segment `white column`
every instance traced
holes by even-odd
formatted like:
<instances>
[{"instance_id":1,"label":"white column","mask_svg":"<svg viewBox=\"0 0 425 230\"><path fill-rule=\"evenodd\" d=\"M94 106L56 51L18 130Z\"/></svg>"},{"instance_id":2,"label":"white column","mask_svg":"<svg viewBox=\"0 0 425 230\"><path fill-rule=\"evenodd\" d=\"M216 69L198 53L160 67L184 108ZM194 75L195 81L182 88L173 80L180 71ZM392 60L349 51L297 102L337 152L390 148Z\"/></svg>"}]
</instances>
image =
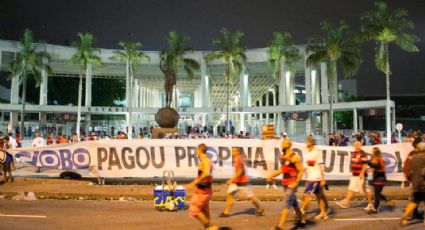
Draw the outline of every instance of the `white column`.
<instances>
[{"instance_id":1,"label":"white column","mask_svg":"<svg viewBox=\"0 0 425 230\"><path fill-rule=\"evenodd\" d=\"M363 127L363 116L359 116L359 130L363 131L364 130Z\"/></svg>"},{"instance_id":2,"label":"white column","mask_svg":"<svg viewBox=\"0 0 425 230\"><path fill-rule=\"evenodd\" d=\"M287 91L286 86L286 71L285 64L283 60L281 60L280 65L280 78L278 88L279 95L278 102L279 106L285 105L286 103L286 95ZM284 125L284 121L283 123L282 118L280 112L277 117L276 128L276 133L279 134L282 132Z\"/></svg>"},{"instance_id":3,"label":"white column","mask_svg":"<svg viewBox=\"0 0 425 230\"><path fill-rule=\"evenodd\" d=\"M309 66L305 65L305 103L308 104L312 104L311 79L311 69ZM306 121L306 135L310 135L312 130L311 129L311 112L308 112L308 115ZM305 51L305 59L307 58L307 54Z\"/></svg>"},{"instance_id":4,"label":"white column","mask_svg":"<svg viewBox=\"0 0 425 230\"><path fill-rule=\"evenodd\" d=\"M321 103L324 104L329 104L329 90L327 72L327 67L326 63L321 63ZM329 132L329 117L328 112L322 112L322 132L328 134Z\"/></svg>"},{"instance_id":5,"label":"white column","mask_svg":"<svg viewBox=\"0 0 425 230\"><path fill-rule=\"evenodd\" d=\"M200 70L201 76L201 107L204 108L208 108L210 103L210 85L209 78L207 74L207 67L206 62L204 58L202 58L201 61L201 72ZM204 114L202 116L202 126L208 125L207 124L207 116L208 115Z\"/></svg>"},{"instance_id":6,"label":"white column","mask_svg":"<svg viewBox=\"0 0 425 230\"><path fill-rule=\"evenodd\" d=\"M355 107L353 110L353 127L354 133L357 133L358 131L358 117L357 110Z\"/></svg>"},{"instance_id":7,"label":"white column","mask_svg":"<svg viewBox=\"0 0 425 230\"><path fill-rule=\"evenodd\" d=\"M42 69L41 74L41 79L42 81L40 85L40 90L39 105L47 105L48 87L48 75L46 70L44 69ZM40 131L42 131L42 127L45 126L46 126L47 118L47 114L44 112L40 112L39 115L39 127ZM46 133L42 133L45 135L46 135ZM46 61L48 60L44 60L42 61Z\"/></svg>"},{"instance_id":8,"label":"white column","mask_svg":"<svg viewBox=\"0 0 425 230\"><path fill-rule=\"evenodd\" d=\"M20 84L19 79L18 77L13 77L11 83L11 90L10 103L13 104L19 104L19 88ZM12 126L12 130L7 130L10 131L14 130L14 128L18 126L18 112L11 112L10 115L10 125Z\"/></svg>"},{"instance_id":9,"label":"white column","mask_svg":"<svg viewBox=\"0 0 425 230\"><path fill-rule=\"evenodd\" d=\"M274 106L278 105L277 104L276 89L274 86L272 93L273 105ZM274 121L275 126L277 126L278 118L278 113L274 113L273 115ZM275 128L275 135L278 135L276 136L280 135L279 130L278 132L277 128Z\"/></svg>"},{"instance_id":10,"label":"white column","mask_svg":"<svg viewBox=\"0 0 425 230\"><path fill-rule=\"evenodd\" d=\"M92 64L88 64L86 69L85 84L85 105L86 107L91 106L92 100ZM89 135L89 128L91 125L91 115L90 113L86 113L85 118L85 125L86 135Z\"/></svg>"},{"instance_id":11,"label":"white column","mask_svg":"<svg viewBox=\"0 0 425 230\"><path fill-rule=\"evenodd\" d=\"M246 68L246 66L243 66L243 69L239 77L239 89L240 95L239 102L241 107L246 107L248 106L249 92L249 77ZM246 117L248 115L241 113L239 115L240 119L239 120L239 130L246 131L245 123Z\"/></svg>"}]
</instances>

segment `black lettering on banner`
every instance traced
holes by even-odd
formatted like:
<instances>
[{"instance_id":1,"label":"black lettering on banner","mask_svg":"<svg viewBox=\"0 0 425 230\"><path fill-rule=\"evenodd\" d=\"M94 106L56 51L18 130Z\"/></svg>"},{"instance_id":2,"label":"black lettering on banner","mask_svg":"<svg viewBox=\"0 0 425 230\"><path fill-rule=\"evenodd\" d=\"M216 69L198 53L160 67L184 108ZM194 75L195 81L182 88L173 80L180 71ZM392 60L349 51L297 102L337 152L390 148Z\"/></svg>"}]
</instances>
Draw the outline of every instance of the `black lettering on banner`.
<instances>
[{"instance_id":1,"label":"black lettering on banner","mask_svg":"<svg viewBox=\"0 0 425 230\"><path fill-rule=\"evenodd\" d=\"M281 157L281 153L279 149L280 148L275 148L274 153L275 153L274 156L275 154L274 170L276 170L280 168L281 160L280 162Z\"/></svg>"},{"instance_id":2,"label":"black lettering on banner","mask_svg":"<svg viewBox=\"0 0 425 230\"><path fill-rule=\"evenodd\" d=\"M122 166L116 150L116 148L112 147L110 148L109 161L108 170L111 170L113 166L117 166L119 168L117 169L122 169Z\"/></svg>"},{"instance_id":3,"label":"black lettering on banner","mask_svg":"<svg viewBox=\"0 0 425 230\"><path fill-rule=\"evenodd\" d=\"M297 148L293 148L292 151L296 153L297 153L300 158L301 162L303 162L303 155L301 150Z\"/></svg>"},{"instance_id":4,"label":"black lettering on banner","mask_svg":"<svg viewBox=\"0 0 425 230\"><path fill-rule=\"evenodd\" d=\"M135 157L133 155L129 155L132 154L132 149L128 147L123 147L121 151L121 158L123 162L124 168L129 169L131 169L135 168ZM130 162L130 163L126 160L128 159Z\"/></svg>"},{"instance_id":5,"label":"black lettering on banner","mask_svg":"<svg viewBox=\"0 0 425 230\"><path fill-rule=\"evenodd\" d=\"M322 153L324 165L324 170L327 174L328 173L332 172L334 168L335 158L335 151L333 150L331 150L331 153L329 159L330 157L330 164L328 165L326 165L327 159L327 150L323 149L325 150L322 150Z\"/></svg>"},{"instance_id":6,"label":"black lettering on banner","mask_svg":"<svg viewBox=\"0 0 425 230\"><path fill-rule=\"evenodd\" d=\"M108 152L106 148L103 148L101 147L97 149L97 160L98 170L102 170L103 168L102 164L107 161L108 156Z\"/></svg>"},{"instance_id":7,"label":"black lettering on banner","mask_svg":"<svg viewBox=\"0 0 425 230\"><path fill-rule=\"evenodd\" d=\"M245 166L251 168L252 168L252 147L248 147L248 154L245 153L244 148L240 147L239 147L241 155L244 157L245 161Z\"/></svg>"},{"instance_id":8,"label":"black lettering on banner","mask_svg":"<svg viewBox=\"0 0 425 230\"><path fill-rule=\"evenodd\" d=\"M350 154L346 151L342 151L338 150L337 153L337 154L340 158L340 172L343 173L344 171L344 164L345 156L347 156ZM351 170L351 160L350 163L350 167L349 167L350 169L348 170Z\"/></svg>"},{"instance_id":9,"label":"black lettering on banner","mask_svg":"<svg viewBox=\"0 0 425 230\"><path fill-rule=\"evenodd\" d=\"M176 167L180 167L180 161L183 160L186 156L186 152L184 148L182 147L175 147L176 164Z\"/></svg>"},{"instance_id":10,"label":"black lettering on banner","mask_svg":"<svg viewBox=\"0 0 425 230\"><path fill-rule=\"evenodd\" d=\"M267 170L267 166L264 155L263 150L263 148L259 147L260 148L256 148L255 159L253 168L257 168L258 166L262 166L264 170Z\"/></svg>"},{"instance_id":11,"label":"black lettering on banner","mask_svg":"<svg viewBox=\"0 0 425 230\"><path fill-rule=\"evenodd\" d=\"M138 147L136 150L136 163L139 168L144 169L148 168L150 160L150 158L149 151L144 147ZM146 160L144 164L141 163L141 151L143 151L146 158Z\"/></svg>"},{"instance_id":12,"label":"black lettering on banner","mask_svg":"<svg viewBox=\"0 0 425 230\"><path fill-rule=\"evenodd\" d=\"M188 147L187 150L188 166L191 167L192 167L192 159L194 162L195 166L198 166L199 165L199 161L198 157L196 153L197 149L196 147Z\"/></svg>"},{"instance_id":13,"label":"black lettering on banner","mask_svg":"<svg viewBox=\"0 0 425 230\"><path fill-rule=\"evenodd\" d=\"M403 172L403 161L402 159L399 151L397 151L396 150L395 155L397 159L397 172Z\"/></svg>"},{"instance_id":14,"label":"black lettering on banner","mask_svg":"<svg viewBox=\"0 0 425 230\"><path fill-rule=\"evenodd\" d=\"M165 163L164 148L165 147L160 147L160 158L161 158L159 163L156 163L155 150L155 148L153 147L151 147L151 157L152 165L156 168L161 168L163 167Z\"/></svg>"},{"instance_id":15,"label":"black lettering on banner","mask_svg":"<svg viewBox=\"0 0 425 230\"><path fill-rule=\"evenodd\" d=\"M218 152L219 150L219 166L223 166L223 161L224 161L228 160L231 156L230 149L227 147L219 147ZM225 152L225 156L224 154Z\"/></svg>"}]
</instances>

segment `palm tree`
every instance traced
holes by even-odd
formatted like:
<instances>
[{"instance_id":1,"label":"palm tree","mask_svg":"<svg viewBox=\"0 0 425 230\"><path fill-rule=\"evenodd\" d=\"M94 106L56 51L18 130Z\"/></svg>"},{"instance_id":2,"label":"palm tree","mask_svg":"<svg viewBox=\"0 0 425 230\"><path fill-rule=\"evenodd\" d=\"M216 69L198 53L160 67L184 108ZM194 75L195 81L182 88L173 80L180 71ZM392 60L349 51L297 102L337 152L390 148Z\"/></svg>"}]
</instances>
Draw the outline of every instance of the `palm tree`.
<instances>
[{"instance_id":1,"label":"palm tree","mask_svg":"<svg viewBox=\"0 0 425 230\"><path fill-rule=\"evenodd\" d=\"M213 41L214 51L213 51L207 55L207 60L211 61L214 60L220 60L227 65L224 75L226 86L227 92L226 99L227 103L226 108L226 131L229 132L230 131L229 122L229 98L230 94L229 90L229 85L233 82L235 77L239 76L243 69L243 67L247 61L246 53L246 46L243 44L242 39L244 33L240 31L237 31L233 33L226 28L222 28L221 31L222 37L216 38Z\"/></svg>"},{"instance_id":2,"label":"palm tree","mask_svg":"<svg viewBox=\"0 0 425 230\"><path fill-rule=\"evenodd\" d=\"M96 54L100 53L100 49L92 47L95 42L95 40L92 34L88 33L78 33L79 40L72 43L71 46L75 48L76 50L75 54L71 57L70 62L72 64L80 65L79 87L78 90L78 102L77 121L77 125L76 130L78 139L80 139L80 129L81 117L82 83L83 77L88 65L93 64L100 66L102 63L101 58Z\"/></svg>"},{"instance_id":3,"label":"palm tree","mask_svg":"<svg viewBox=\"0 0 425 230\"><path fill-rule=\"evenodd\" d=\"M23 36L19 42L19 46L20 50L16 54L15 58L9 65L9 69L11 73L11 78L18 77L22 85L22 95L21 102L22 100L21 117L21 124L20 131L21 135L24 135L24 118L26 99L26 93L27 83L28 77L32 77L36 83L36 87L39 87L42 82L42 71L46 71L49 75L52 71L49 65L51 58L49 54L44 50L40 50L40 42L35 43L32 31L28 29L25 29Z\"/></svg>"},{"instance_id":4,"label":"palm tree","mask_svg":"<svg viewBox=\"0 0 425 230\"><path fill-rule=\"evenodd\" d=\"M386 107L386 121L387 143L391 143L390 101L390 76L391 72L389 62L389 51L388 46L390 43L394 43L402 49L408 52L418 52L419 50L415 43L419 41L419 37L409 32L414 29L414 23L407 18L409 12L405 9L400 9L400 8L391 10L384 1L378 1L374 3L375 9L370 11L366 11L361 17L362 24L360 36L365 40L372 40L376 42L376 47L375 62L377 69L386 74L386 98L387 102Z\"/></svg>"},{"instance_id":5,"label":"palm tree","mask_svg":"<svg viewBox=\"0 0 425 230\"><path fill-rule=\"evenodd\" d=\"M129 42L121 41L117 44L125 50L121 51L115 51L115 56L109 58L114 61L125 62L126 64L126 82L127 80L126 89L126 96L128 107L127 122L127 126L130 133L132 128L132 98L133 83L135 72L135 65L139 64L143 59L148 60L149 62L150 58L144 52L140 51L142 44L138 42ZM133 137L129 133L128 138L130 139Z\"/></svg>"},{"instance_id":6,"label":"palm tree","mask_svg":"<svg viewBox=\"0 0 425 230\"><path fill-rule=\"evenodd\" d=\"M298 48L296 48L294 44L291 40L291 35L286 32L273 32L273 38L270 42L268 46L269 64L272 66L276 79L279 79L283 76L280 76L281 72L280 72L282 61L288 67L289 71L294 71L295 65L302 57Z\"/></svg>"},{"instance_id":7,"label":"palm tree","mask_svg":"<svg viewBox=\"0 0 425 230\"><path fill-rule=\"evenodd\" d=\"M311 39L306 49L308 56L306 60L307 66L313 66L321 63L325 63L327 67L326 71L328 82L328 86L330 89L329 103L330 105L328 122L329 120L329 132L334 132L333 121L333 105L334 91L335 91L333 82L337 79L337 66L342 67L343 71L346 76L354 75L357 71L361 61L360 50L360 44L357 38L348 31L348 26L343 20L337 25L333 25L330 23L325 21L321 23L321 28L325 35L324 37L319 39L315 38Z\"/></svg>"},{"instance_id":8,"label":"palm tree","mask_svg":"<svg viewBox=\"0 0 425 230\"><path fill-rule=\"evenodd\" d=\"M168 48L162 49L160 53L160 64L159 66L164 75L165 80L164 84L164 88L166 96L166 108L170 108L172 100L172 91L176 84L176 78L179 65L183 65L184 70L190 78L194 76L194 71L199 70L200 66L196 60L186 57L187 53L192 51L191 47L185 45L185 42L190 39L187 35L183 34L179 34L174 31L170 31L165 38L165 39L168 44Z\"/></svg>"}]
</instances>

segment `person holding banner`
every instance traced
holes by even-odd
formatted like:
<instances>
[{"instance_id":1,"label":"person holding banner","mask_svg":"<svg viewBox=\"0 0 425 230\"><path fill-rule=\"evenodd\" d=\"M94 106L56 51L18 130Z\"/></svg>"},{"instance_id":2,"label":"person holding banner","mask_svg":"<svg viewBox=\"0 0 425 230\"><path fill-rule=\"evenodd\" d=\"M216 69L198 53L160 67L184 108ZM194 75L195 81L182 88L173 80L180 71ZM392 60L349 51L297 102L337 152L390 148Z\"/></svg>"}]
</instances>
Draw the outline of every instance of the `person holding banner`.
<instances>
[{"instance_id":1,"label":"person holding banner","mask_svg":"<svg viewBox=\"0 0 425 230\"><path fill-rule=\"evenodd\" d=\"M212 189L211 187L213 179L212 174L213 168L213 164L211 160L208 156L206 151L208 147L204 144L199 144L197 150L197 154L200 160L198 168L198 175L196 179L186 187L190 190L195 187L194 193L190 202L189 215L199 220L203 224L205 229L219 229L215 226L212 226L210 222L210 216L209 203L212 196Z\"/></svg>"},{"instance_id":2,"label":"person holding banner","mask_svg":"<svg viewBox=\"0 0 425 230\"><path fill-rule=\"evenodd\" d=\"M328 217L326 210L326 198L323 194L322 188L324 187L326 183L323 169L324 165L323 158L321 152L315 148L315 142L313 137L309 136L306 140L306 145L308 152L305 157L306 163L304 168L304 172L306 175L306 186L304 194L303 201L301 208L302 213L304 213L310 203L313 194L315 195L319 205L320 209L320 214L313 218L316 219L327 219Z\"/></svg>"},{"instance_id":3,"label":"person holding banner","mask_svg":"<svg viewBox=\"0 0 425 230\"><path fill-rule=\"evenodd\" d=\"M299 183L301 181L303 173L303 168L300 157L296 153L291 150L292 143L290 139L284 139L281 145L283 154L281 158L281 168L272 173L267 179L267 181L271 181L275 177L283 173L282 183L284 190L284 208L281 214L280 220L278 226L275 227L275 230L279 230L283 229L287 218L289 213L289 208L293 208L295 212L299 219L299 225L303 226L306 222L305 221L302 213L298 205L296 194Z\"/></svg>"},{"instance_id":4,"label":"person holding banner","mask_svg":"<svg viewBox=\"0 0 425 230\"><path fill-rule=\"evenodd\" d=\"M353 146L355 150L351 156L351 166L352 176L351 176L346 197L341 201L335 203L343 208L349 208L350 203L354 192L362 193L366 192L368 202L368 206L364 209L367 211L373 209L372 201L372 196L366 182L367 180L367 170L366 172L367 167L368 157L366 153L361 149L362 145L361 141L355 141Z\"/></svg>"},{"instance_id":5,"label":"person holding banner","mask_svg":"<svg viewBox=\"0 0 425 230\"><path fill-rule=\"evenodd\" d=\"M259 216L263 215L264 209L260 205L259 201L257 200L249 186L249 178L246 174L244 160L241 153L239 147L232 147L233 166L235 170L235 175L225 183L228 185L228 188L226 200L226 204L224 212L220 214L220 217L229 217L230 212L233 205L235 196L239 191L243 191L246 195L248 200L252 202L252 203L256 208L256 215Z\"/></svg>"}]
</instances>

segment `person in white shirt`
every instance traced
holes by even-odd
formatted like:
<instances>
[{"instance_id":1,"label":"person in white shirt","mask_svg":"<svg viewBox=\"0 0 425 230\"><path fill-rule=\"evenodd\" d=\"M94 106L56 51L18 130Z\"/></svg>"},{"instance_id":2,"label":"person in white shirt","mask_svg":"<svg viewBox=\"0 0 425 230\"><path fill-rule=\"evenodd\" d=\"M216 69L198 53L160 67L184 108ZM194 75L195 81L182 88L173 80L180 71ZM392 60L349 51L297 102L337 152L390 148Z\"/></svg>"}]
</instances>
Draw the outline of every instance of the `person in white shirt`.
<instances>
[{"instance_id":1,"label":"person in white shirt","mask_svg":"<svg viewBox=\"0 0 425 230\"><path fill-rule=\"evenodd\" d=\"M32 142L32 147L42 147L46 146L46 141L41 136L40 132L38 131L35 132L35 137ZM37 165L36 173L40 173L41 171L41 167L38 167Z\"/></svg>"},{"instance_id":2,"label":"person in white shirt","mask_svg":"<svg viewBox=\"0 0 425 230\"><path fill-rule=\"evenodd\" d=\"M9 143L12 147L12 149L18 148L17 147L18 145L16 140L13 136L11 132L9 134L8 132L9 139Z\"/></svg>"},{"instance_id":3,"label":"person in white shirt","mask_svg":"<svg viewBox=\"0 0 425 230\"><path fill-rule=\"evenodd\" d=\"M32 142L32 147L44 147L46 145L46 141L41 136L40 132L38 131L35 132L35 137Z\"/></svg>"},{"instance_id":4,"label":"person in white shirt","mask_svg":"<svg viewBox=\"0 0 425 230\"><path fill-rule=\"evenodd\" d=\"M319 205L320 209L320 214L315 217L315 219L327 219L326 205L325 197L321 195L323 191L322 190L326 182L325 179L323 167L324 167L323 158L321 152L315 148L315 142L312 136L309 136L306 140L306 145L308 152L304 157L305 166L304 167L304 172L306 176L306 186L304 194L303 201L301 208L302 212L304 213L310 202L313 195L315 195Z\"/></svg>"}]
</instances>

